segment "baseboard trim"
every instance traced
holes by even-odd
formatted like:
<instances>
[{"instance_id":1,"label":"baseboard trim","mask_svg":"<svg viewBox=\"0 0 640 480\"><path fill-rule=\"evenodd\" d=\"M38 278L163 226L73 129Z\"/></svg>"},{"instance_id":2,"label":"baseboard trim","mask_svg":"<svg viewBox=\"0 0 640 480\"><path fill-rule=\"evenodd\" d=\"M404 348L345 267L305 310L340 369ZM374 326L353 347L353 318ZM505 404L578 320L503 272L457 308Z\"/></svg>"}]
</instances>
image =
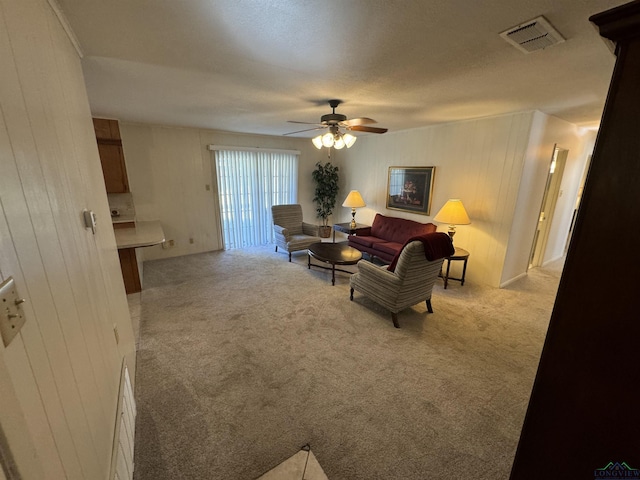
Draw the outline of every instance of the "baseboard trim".
<instances>
[{"instance_id":1,"label":"baseboard trim","mask_svg":"<svg viewBox=\"0 0 640 480\"><path fill-rule=\"evenodd\" d=\"M504 288L527 275L527 272L524 272L500 284L499 288Z\"/></svg>"},{"instance_id":2,"label":"baseboard trim","mask_svg":"<svg viewBox=\"0 0 640 480\"><path fill-rule=\"evenodd\" d=\"M564 257L564 255L560 255L556 257L545 262L541 265L542 268L546 267L555 262L558 261Z\"/></svg>"}]
</instances>

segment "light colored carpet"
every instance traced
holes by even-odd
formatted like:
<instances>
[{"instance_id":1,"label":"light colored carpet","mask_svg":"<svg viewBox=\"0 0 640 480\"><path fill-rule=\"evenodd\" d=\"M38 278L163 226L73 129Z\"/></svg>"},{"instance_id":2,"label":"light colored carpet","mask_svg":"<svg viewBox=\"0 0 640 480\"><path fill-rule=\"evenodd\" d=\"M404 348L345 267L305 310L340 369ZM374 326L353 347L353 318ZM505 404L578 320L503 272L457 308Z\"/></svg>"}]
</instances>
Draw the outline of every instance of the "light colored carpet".
<instances>
[{"instance_id":1,"label":"light colored carpet","mask_svg":"<svg viewBox=\"0 0 640 480\"><path fill-rule=\"evenodd\" d=\"M492 479L508 477L558 284L561 264L551 269L537 269L508 288L496 289L454 282L444 291L441 280L435 287L432 301L434 314L428 314L423 303L399 313L400 330L393 327L389 313L356 292L354 302L349 301L348 274L337 273L336 286L331 286L329 271L306 268L306 254L294 255L294 263L270 247L207 253L144 263L145 287L141 295L136 397L138 408L135 463L136 480L189 479L255 479L309 444L330 480L457 478Z\"/></svg>"}]
</instances>

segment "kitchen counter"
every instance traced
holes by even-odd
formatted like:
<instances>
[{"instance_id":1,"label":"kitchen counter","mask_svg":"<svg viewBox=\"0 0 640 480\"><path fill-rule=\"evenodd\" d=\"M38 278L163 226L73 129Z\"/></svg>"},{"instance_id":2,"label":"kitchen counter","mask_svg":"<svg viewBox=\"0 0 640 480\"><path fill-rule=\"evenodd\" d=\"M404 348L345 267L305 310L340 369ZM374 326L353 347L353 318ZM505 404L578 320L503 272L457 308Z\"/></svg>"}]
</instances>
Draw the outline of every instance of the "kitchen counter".
<instances>
[{"instance_id":1,"label":"kitchen counter","mask_svg":"<svg viewBox=\"0 0 640 480\"><path fill-rule=\"evenodd\" d=\"M142 288L142 261L136 253L136 249L142 247L147 247L163 243L165 239L164 233L160 221L139 221L133 226L126 228L116 228L116 224L114 224L114 231L123 278L126 294L141 292Z\"/></svg>"},{"instance_id":2,"label":"kitchen counter","mask_svg":"<svg viewBox=\"0 0 640 480\"><path fill-rule=\"evenodd\" d=\"M113 216L111 217L112 223L116 224L119 223L124 223L135 222L135 215L133 214L122 214L124 215Z\"/></svg>"},{"instance_id":3,"label":"kitchen counter","mask_svg":"<svg viewBox=\"0 0 640 480\"><path fill-rule=\"evenodd\" d=\"M160 221L139 221L135 223L135 227L129 228L114 229L117 248L122 249L143 247L155 245L163 243L165 239L164 233Z\"/></svg>"}]
</instances>

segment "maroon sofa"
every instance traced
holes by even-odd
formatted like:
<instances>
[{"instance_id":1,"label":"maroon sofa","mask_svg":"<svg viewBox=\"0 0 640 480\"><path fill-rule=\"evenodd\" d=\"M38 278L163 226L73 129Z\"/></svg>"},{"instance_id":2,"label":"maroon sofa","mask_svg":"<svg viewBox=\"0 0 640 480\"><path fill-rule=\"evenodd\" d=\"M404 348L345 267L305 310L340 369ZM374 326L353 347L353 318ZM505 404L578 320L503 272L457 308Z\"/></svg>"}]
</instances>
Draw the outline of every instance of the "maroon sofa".
<instances>
[{"instance_id":1,"label":"maroon sofa","mask_svg":"<svg viewBox=\"0 0 640 480\"><path fill-rule=\"evenodd\" d=\"M396 255L402 248L405 243L409 238L435 232L437 228L435 224L431 223L425 224L406 219L394 217L388 217L377 213L371 227L356 229L356 235L348 236L348 245L362 252L368 253L371 257L376 257L390 264Z\"/></svg>"}]
</instances>

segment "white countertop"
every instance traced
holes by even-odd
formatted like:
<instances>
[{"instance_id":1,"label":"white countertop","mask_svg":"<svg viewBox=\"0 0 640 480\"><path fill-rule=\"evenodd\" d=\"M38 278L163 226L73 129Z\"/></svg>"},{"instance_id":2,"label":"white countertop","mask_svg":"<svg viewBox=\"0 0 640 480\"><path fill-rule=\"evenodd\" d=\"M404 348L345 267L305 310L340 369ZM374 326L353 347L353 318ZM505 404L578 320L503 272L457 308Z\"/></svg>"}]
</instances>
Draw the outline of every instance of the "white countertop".
<instances>
[{"instance_id":1,"label":"white countertop","mask_svg":"<svg viewBox=\"0 0 640 480\"><path fill-rule=\"evenodd\" d=\"M123 223L134 222L135 220L135 215L133 214L128 214L130 215L124 214L126 215L113 216L111 217L112 223Z\"/></svg>"},{"instance_id":2,"label":"white countertop","mask_svg":"<svg viewBox=\"0 0 640 480\"><path fill-rule=\"evenodd\" d=\"M155 245L159 244L165 241L164 233L160 221L137 221L135 227L115 229L114 231L117 247L119 249L143 247Z\"/></svg>"}]
</instances>

